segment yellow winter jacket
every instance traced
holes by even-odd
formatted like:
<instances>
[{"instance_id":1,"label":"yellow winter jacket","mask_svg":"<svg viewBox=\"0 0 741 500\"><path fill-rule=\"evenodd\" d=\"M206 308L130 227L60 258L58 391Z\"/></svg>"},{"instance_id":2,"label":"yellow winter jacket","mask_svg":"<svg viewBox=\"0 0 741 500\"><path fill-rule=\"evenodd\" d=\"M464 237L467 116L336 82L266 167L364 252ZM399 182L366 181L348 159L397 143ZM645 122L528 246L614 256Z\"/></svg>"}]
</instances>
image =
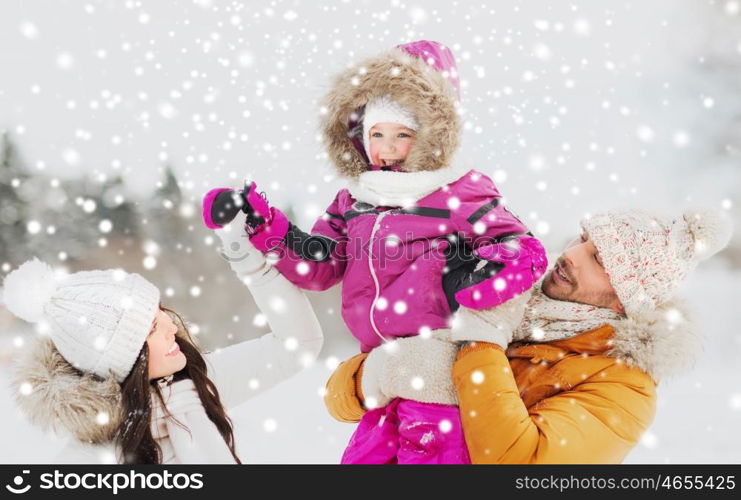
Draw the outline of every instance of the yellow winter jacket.
<instances>
[{"instance_id":1,"label":"yellow winter jacket","mask_svg":"<svg viewBox=\"0 0 741 500\"><path fill-rule=\"evenodd\" d=\"M656 384L647 372L619 358L605 355L612 348L613 327L606 325L564 340L539 344L513 344L505 351L495 344L480 343L461 349L453 368L453 379L457 390L463 428L472 463L620 463L637 442L653 420L656 404ZM325 402L330 413L339 421L357 422L364 413L359 383L366 354L360 354L341 364L328 381Z\"/></svg>"}]
</instances>

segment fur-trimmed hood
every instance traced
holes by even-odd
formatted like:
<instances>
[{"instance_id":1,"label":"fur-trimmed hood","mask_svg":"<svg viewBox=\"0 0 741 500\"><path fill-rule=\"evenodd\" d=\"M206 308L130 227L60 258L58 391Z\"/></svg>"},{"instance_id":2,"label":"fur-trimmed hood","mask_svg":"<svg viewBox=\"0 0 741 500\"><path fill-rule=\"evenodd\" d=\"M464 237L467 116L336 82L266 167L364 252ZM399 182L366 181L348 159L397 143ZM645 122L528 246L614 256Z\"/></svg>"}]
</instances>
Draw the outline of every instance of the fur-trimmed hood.
<instances>
[{"instance_id":1,"label":"fur-trimmed hood","mask_svg":"<svg viewBox=\"0 0 741 500\"><path fill-rule=\"evenodd\" d=\"M45 430L50 430L62 434L68 434L85 443L104 444L112 441L121 422L121 392L119 383L112 376L105 380L90 374L83 374L64 359L48 337L34 341L14 366L12 385L16 400L23 413L35 424Z\"/></svg>"},{"instance_id":2,"label":"fur-trimmed hood","mask_svg":"<svg viewBox=\"0 0 741 500\"><path fill-rule=\"evenodd\" d=\"M692 316L685 299L675 298L652 311L610 323L614 330L613 337L610 341L610 348L605 355L624 360L628 363L636 366L646 372L657 382L679 375L689 370L694 364L702 351L703 336Z\"/></svg>"},{"instance_id":3,"label":"fur-trimmed hood","mask_svg":"<svg viewBox=\"0 0 741 500\"><path fill-rule=\"evenodd\" d=\"M460 121L458 116L456 88L450 82L451 78L458 79L452 55L447 48L434 42L421 41L401 46L352 66L335 77L330 90L322 101L321 132L330 158L342 177L355 178L368 169L368 161L363 147L362 122L365 105L376 97L387 94L414 114L420 126L413 145L404 163L404 169L408 172L433 171L449 166L460 141Z\"/></svg>"}]
</instances>

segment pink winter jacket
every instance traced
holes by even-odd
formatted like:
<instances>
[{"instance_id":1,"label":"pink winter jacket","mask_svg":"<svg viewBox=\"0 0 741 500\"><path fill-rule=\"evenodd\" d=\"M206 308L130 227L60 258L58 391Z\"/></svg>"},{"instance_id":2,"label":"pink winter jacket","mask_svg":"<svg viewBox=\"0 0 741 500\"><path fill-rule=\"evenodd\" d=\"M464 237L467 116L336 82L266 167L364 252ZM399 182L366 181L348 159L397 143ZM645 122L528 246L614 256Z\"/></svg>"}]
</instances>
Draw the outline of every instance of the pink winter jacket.
<instances>
[{"instance_id":1,"label":"pink winter jacket","mask_svg":"<svg viewBox=\"0 0 741 500\"><path fill-rule=\"evenodd\" d=\"M277 252L280 258L276 266L281 273L299 287L310 290L325 290L342 281L342 315L351 332L361 343L362 352L367 352L381 343L381 339L417 335L425 327L431 330L449 327L448 320L461 303L474 308L491 308L530 288L545 270L546 263L542 246L528 231L527 227L500 203L502 197L489 177L472 169L455 181L418 200L414 205L406 208L378 207L355 199L346 188L341 190L308 235L289 221L284 235L274 234L273 244L267 244L260 250ZM500 271L511 261L526 272L513 274L504 287L494 285ZM274 222L281 218L282 214L275 209ZM519 251L512 248L512 242L519 246Z\"/></svg>"},{"instance_id":2,"label":"pink winter jacket","mask_svg":"<svg viewBox=\"0 0 741 500\"><path fill-rule=\"evenodd\" d=\"M530 288L546 270L545 251L523 223L505 207L500 193L489 176L475 170L455 172L450 164L459 143L460 126L456 105L460 88L453 55L443 44L418 40L362 62L337 76L323 104L322 132L328 152L341 176L349 179L349 188L341 190L308 234L298 229L275 207L269 227L263 234L253 237L252 242L264 252L275 251L280 257L276 267L293 283L308 290L324 290L342 281L342 317L366 353L386 339L414 335L424 331L449 327L450 316L461 305L477 309L493 307ZM362 144L362 121L365 104L377 96L387 94L414 114L420 125L413 146L403 164L404 172L383 172L370 165ZM416 184L426 183L427 190L416 189L413 203L389 203L383 192L398 193L408 184L412 193ZM365 189L363 183L372 180L379 192Z\"/></svg>"}]
</instances>

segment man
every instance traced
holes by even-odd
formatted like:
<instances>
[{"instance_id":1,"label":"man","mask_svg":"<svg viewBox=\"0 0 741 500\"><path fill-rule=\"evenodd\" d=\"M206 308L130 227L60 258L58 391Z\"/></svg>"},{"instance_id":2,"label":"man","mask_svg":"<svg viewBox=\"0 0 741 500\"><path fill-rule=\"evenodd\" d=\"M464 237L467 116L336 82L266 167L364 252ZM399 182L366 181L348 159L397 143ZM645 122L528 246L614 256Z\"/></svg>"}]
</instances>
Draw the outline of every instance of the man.
<instances>
[{"instance_id":1,"label":"man","mask_svg":"<svg viewBox=\"0 0 741 500\"><path fill-rule=\"evenodd\" d=\"M449 330L411 338L400 339L342 363L328 381L325 402L331 414L340 421L357 421L367 411L378 412L379 433L384 429L384 406L395 397L442 403L458 402L466 442L472 463L621 463L654 419L657 383L688 368L700 351L700 339L680 301L675 298L676 291L697 262L723 249L731 238L731 224L726 216L710 211L689 212L676 219L655 216L639 211L614 211L582 220L582 235L568 245L553 267L531 294L522 295L498 307L482 311L460 308ZM416 444L411 431L403 445L413 450ZM444 432L445 422L420 422L419 425L439 425Z\"/></svg>"}]
</instances>

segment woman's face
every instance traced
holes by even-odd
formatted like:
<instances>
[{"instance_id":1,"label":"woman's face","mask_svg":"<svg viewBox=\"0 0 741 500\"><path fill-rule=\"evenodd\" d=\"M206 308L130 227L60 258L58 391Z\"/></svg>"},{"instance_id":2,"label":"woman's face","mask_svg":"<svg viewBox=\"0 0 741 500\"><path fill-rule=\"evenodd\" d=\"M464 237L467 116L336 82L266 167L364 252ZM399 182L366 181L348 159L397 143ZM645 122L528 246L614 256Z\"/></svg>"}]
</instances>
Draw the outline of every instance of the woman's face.
<instances>
[{"instance_id":1,"label":"woman's face","mask_svg":"<svg viewBox=\"0 0 741 500\"><path fill-rule=\"evenodd\" d=\"M148 347L148 376L150 380L167 376L182 370L186 364L186 360L185 355L181 352L176 339L177 327L168 314L164 311L159 309L153 322L152 328L146 340Z\"/></svg>"},{"instance_id":2,"label":"woman's face","mask_svg":"<svg viewBox=\"0 0 741 500\"><path fill-rule=\"evenodd\" d=\"M371 161L372 165L384 166L397 165L402 166L412 146L415 135L414 131L400 124L392 123L377 123L369 131Z\"/></svg>"}]
</instances>

